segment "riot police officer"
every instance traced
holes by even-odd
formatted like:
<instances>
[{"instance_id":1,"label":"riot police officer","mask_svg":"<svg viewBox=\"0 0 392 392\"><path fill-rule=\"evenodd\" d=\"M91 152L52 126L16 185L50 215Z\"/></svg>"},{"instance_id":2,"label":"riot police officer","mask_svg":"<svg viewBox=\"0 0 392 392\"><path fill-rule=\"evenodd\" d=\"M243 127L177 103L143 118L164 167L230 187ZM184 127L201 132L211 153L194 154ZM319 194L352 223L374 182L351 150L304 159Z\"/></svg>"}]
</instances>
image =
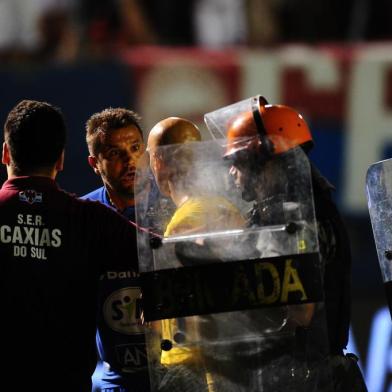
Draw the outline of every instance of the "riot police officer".
<instances>
[{"instance_id":1,"label":"riot police officer","mask_svg":"<svg viewBox=\"0 0 392 392\"><path fill-rule=\"evenodd\" d=\"M214 133L219 132L228 139L224 158L230 162L230 170L235 186L241 190L243 199L255 202L248 215L248 225L252 226L261 222L272 224L280 223L285 215L296 214L296 203L281 202L281 194L290 194L290 175L285 162L288 152L299 147L308 153L313 146L313 139L309 128L302 115L292 108L285 105L270 105L263 97L257 96L207 114L205 118L207 125ZM340 215L332 198L333 187L326 178L322 176L313 163L309 159L315 211L317 222L319 248L323 272L323 287L329 346L329 354L327 360L332 370L334 391L365 391L366 387L354 356L343 354L348 341L350 314L350 290L351 256L348 236ZM309 345L313 338L312 331L318 328L308 328L316 323L317 308L309 307L298 335L300 344ZM262 171L253 170L255 166L264 167ZM254 172L263 173L255 177Z\"/></svg>"}]
</instances>

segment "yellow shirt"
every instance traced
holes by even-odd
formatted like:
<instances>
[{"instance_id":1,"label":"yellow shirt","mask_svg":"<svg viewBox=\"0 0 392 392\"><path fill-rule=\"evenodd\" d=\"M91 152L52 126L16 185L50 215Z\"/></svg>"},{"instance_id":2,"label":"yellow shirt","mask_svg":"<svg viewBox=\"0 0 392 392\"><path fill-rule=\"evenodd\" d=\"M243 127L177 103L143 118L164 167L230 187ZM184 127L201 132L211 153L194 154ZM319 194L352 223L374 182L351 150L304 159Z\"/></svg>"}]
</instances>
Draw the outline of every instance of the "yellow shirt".
<instances>
[{"instance_id":1,"label":"yellow shirt","mask_svg":"<svg viewBox=\"0 0 392 392\"><path fill-rule=\"evenodd\" d=\"M198 233L207 233L219 230L231 229L235 229L244 227L245 221L237 207L222 196L200 196L190 198L177 209L166 228L164 235L166 237L173 235L182 235ZM161 363L165 365L171 365L182 364L191 362L195 365L200 359L198 348L186 346L175 346L169 351L162 351L161 356ZM173 342L173 338L176 331L176 319L162 320L162 338L167 339Z\"/></svg>"},{"instance_id":2,"label":"yellow shirt","mask_svg":"<svg viewBox=\"0 0 392 392\"><path fill-rule=\"evenodd\" d=\"M195 347L191 347L188 345L181 346L175 345L172 349L168 351L161 351L161 363L164 365L174 365L190 363L194 365L200 361L199 348ZM177 323L177 319L167 319L162 321L161 328L162 339L167 339L174 343L174 335L178 332ZM185 333L188 331L184 331Z\"/></svg>"},{"instance_id":3,"label":"yellow shirt","mask_svg":"<svg viewBox=\"0 0 392 392\"><path fill-rule=\"evenodd\" d=\"M174 214L166 228L164 236L192 234L197 233L207 233L219 230L231 229L235 229L244 227L245 221L236 206L222 196L203 196L201 197L191 197L178 208Z\"/></svg>"}]
</instances>

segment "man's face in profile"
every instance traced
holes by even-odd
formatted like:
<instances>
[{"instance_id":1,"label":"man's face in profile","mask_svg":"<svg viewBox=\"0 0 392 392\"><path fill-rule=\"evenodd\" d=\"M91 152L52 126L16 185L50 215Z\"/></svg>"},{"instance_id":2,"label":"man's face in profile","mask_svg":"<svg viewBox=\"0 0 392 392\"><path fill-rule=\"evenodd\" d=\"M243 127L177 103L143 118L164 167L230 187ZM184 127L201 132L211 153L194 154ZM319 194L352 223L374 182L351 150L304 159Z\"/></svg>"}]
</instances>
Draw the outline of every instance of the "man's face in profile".
<instances>
[{"instance_id":1,"label":"man's face in profile","mask_svg":"<svg viewBox=\"0 0 392 392\"><path fill-rule=\"evenodd\" d=\"M231 155L226 157L230 164L229 174L230 174L233 184L241 193L243 200L248 201L251 201L256 199L255 183L257 175L255 163L255 152L247 149L237 151Z\"/></svg>"}]
</instances>

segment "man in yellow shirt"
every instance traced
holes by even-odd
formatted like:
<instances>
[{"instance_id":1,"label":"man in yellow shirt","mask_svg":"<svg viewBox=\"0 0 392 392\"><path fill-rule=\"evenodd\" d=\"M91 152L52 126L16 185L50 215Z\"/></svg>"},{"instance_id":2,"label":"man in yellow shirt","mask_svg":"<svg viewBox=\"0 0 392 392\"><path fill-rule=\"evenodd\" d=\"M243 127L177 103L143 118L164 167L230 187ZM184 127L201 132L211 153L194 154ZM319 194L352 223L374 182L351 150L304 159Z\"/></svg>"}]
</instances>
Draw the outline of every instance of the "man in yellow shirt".
<instances>
[{"instance_id":1,"label":"man in yellow shirt","mask_svg":"<svg viewBox=\"0 0 392 392\"><path fill-rule=\"evenodd\" d=\"M176 210L167 225L163 237L169 237L207 233L220 230L234 229L244 227L245 221L241 214L235 205L224 197L198 188L194 183L195 155L190 145L201 141L201 134L196 125L186 119L175 117L169 117L157 123L152 129L148 137L147 148L150 159L150 166L161 194L171 199L176 206ZM167 379L172 377L174 373L186 375L188 382L198 384L192 390L198 390L213 391L210 381L211 375L203 369L203 361L198 347L178 344L168 351L161 351L161 364L169 369L170 376L163 379L160 390L172 390L173 386ZM175 342L178 331L182 328L186 328L186 334L197 334L199 316L185 318L164 320L160 327L163 340ZM181 382L178 376L175 382L177 387Z\"/></svg>"},{"instance_id":2,"label":"man in yellow shirt","mask_svg":"<svg viewBox=\"0 0 392 392\"><path fill-rule=\"evenodd\" d=\"M236 206L224 197L202 191L192 183L193 176L194 160L192 148L186 149L186 144L201 141L201 135L197 126L188 120L176 117L169 117L156 124L152 129L148 137L147 150L150 156L150 165L158 186L162 194L171 198L177 208L165 230L165 236L193 234L233 228L243 227L245 222ZM185 145L176 149L171 148L168 154L164 154L164 146L177 145Z\"/></svg>"}]
</instances>

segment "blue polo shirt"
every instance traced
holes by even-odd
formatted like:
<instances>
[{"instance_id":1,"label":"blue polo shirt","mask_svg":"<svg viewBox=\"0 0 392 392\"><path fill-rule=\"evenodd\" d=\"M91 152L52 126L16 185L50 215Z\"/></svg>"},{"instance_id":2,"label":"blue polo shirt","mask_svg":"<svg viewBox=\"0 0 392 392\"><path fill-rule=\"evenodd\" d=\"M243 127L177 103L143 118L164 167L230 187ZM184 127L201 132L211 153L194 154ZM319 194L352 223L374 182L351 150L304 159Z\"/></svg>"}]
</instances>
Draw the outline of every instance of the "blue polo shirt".
<instances>
[{"instance_id":1,"label":"blue polo shirt","mask_svg":"<svg viewBox=\"0 0 392 392\"><path fill-rule=\"evenodd\" d=\"M118 212L129 220L135 221L135 210L134 206L130 206L121 211L115 208L111 203L108 197L108 195L105 187L104 186L102 187L97 189L81 197L81 199L86 199L98 201L105 205L110 207Z\"/></svg>"},{"instance_id":2,"label":"blue polo shirt","mask_svg":"<svg viewBox=\"0 0 392 392\"><path fill-rule=\"evenodd\" d=\"M122 392L145 392L150 390L145 341L144 328L141 324L139 303L140 291L138 279L132 276L128 271L124 271L120 274L112 271L108 271L101 276L97 334L96 339L97 348L100 360L93 375L93 392L109 390L117 387ZM118 211L110 202L105 187L101 187L81 197L83 199L95 200L115 210L128 219L134 221L135 217L135 210L133 206L128 207L122 211ZM135 241L135 250L137 245Z\"/></svg>"}]
</instances>

